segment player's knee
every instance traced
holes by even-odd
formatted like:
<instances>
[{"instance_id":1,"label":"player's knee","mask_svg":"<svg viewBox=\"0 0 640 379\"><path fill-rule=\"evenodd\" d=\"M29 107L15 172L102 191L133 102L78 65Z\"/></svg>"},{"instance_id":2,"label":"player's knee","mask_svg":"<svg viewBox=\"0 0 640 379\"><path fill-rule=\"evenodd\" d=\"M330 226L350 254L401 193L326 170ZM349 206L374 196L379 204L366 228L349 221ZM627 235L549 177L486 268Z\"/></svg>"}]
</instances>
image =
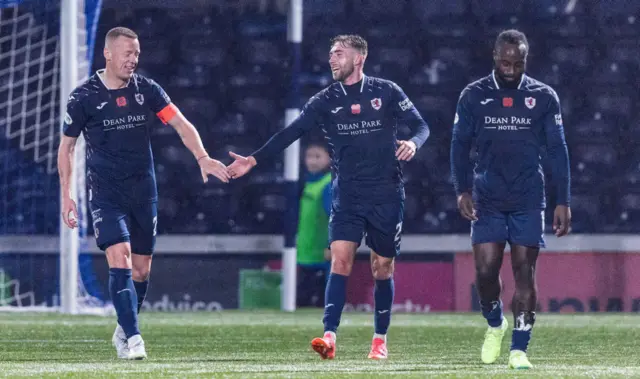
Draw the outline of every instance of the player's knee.
<instances>
[{"instance_id":1,"label":"player's knee","mask_svg":"<svg viewBox=\"0 0 640 379\"><path fill-rule=\"evenodd\" d=\"M148 280L150 275L150 271L149 267L136 267L135 264L132 268L132 278L134 281L143 282Z\"/></svg>"},{"instance_id":2,"label":"player's knee","mask_svg":"<svg viewBox=\"0 0 640 379\"><path fill-rule=\"evenodd\" d=\"M378 256L372 257L371 264L372 274L375 280L385 280L390 278L393 276L394 268L394 260L391 258L387 258Z\"/></svg>"},{"instance_id":3,"label":"player's knee","mask_svg":"<svg viewBox=\"0 0 640 379\"><path fill-rule=\"evenodd\" d=\"M333 256L331 264L331 272L334 273L347 276L351 273L353 263L352 260L343 257L337 256Z\"/></svg>"},{"instance_id":4,"label":"player's knee","mask_svg":"<svg viewBox=\"0 0 640 379\"><path fill-rule=\"evenodd\" d=\"M110 268L121 268L130 269L132 268L131 257L131 251L129 243L123 242L111 246L106 249L106 254L108 263Z\"/></svg>"},{"instance_id":5,"label":"player's knee","mask_svg":"<svg viewBox=\"0 0 640 379\"><path fill-rule=\"evenodd\" d=\"M515 266L513 272L516 285L521 286L532 286L535 281L535 269L532 265L525 263Z\"/></svg>"},{"instance_id":6,"label":"player's knee","mask_svg":"<svg viewBox=\"0 0 640 379\"><path fill-rule=\"evenodd\" d=\"M476 268L476 279L479 284L484 283L490 283L499 280L499 269L497 269L491 265L478 265Z\"/></svg>"},{"instance_id":7,"label":"player's knee","mask_svg":"<svg viewBox=\"0 0 640 379\"><path fill-rule=\"evenodd\" d=\"M149 279L151 267L152 257L151 255L132 254L132 277L134 281L144 282Z\"/></svg>"}]
</instances>

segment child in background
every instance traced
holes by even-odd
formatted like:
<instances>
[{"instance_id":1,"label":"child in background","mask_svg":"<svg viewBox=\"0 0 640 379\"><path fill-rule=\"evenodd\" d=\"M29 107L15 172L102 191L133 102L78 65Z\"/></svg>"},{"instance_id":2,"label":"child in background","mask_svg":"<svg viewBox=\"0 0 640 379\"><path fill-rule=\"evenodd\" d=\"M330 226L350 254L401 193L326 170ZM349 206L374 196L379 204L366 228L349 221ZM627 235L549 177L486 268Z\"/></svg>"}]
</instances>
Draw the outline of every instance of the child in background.
<instances>
[{"instance_id":1,"label":"child in background","mask_svg":"<svg viewBox=\"0 0 640 379\"><path fill-rule=\"evenodd\" d=\"M297 306L302 307L324 307L324 295L326 279L330 268L330 254L328 248L328 222L331 210L331 187L330 158L326 146L318 143L310 143L306 149L304 162L307 172L304 188L300 202L297 238L297 257L298 269Z\"/></svg>"}]
</instances>

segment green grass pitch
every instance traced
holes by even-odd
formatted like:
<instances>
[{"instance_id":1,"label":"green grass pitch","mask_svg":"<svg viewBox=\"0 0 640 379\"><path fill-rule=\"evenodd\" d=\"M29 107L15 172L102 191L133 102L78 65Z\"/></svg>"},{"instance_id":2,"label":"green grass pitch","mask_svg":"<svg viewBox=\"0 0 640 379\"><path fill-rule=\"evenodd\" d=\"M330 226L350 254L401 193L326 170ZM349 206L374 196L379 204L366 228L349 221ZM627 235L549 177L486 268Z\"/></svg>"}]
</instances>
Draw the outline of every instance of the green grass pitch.
<instances>
[{"instance_id":1,"label":"green grass pitch","mask_svg":"<svg viewBox=\"0 0 640 379\"><path fill-rule=\"evenodd\" d=\"M181 377L248 378L412 378L439 377L470 378L487 377L496 378L531 377L550 378L573 377L640 377L640 361L638 351L640 336L640 317L633 314L538 315L528 355L535 369L525 372L515 372L506 368L510 333L504 339L502 356L496 364L487 366L480 363L479 354L486 325L480 314L394 314L388 338L389 359L383 362L366 360L373 331L372 314L345 313L339 332L337 356L334 361L323 361L308 347L311 338L322 335L321 310L303 310L291 314L272 311L226 311L219 313L142 313L141 328L149 356L145 361L118 361L110 343L115 321L113 317L69 316L55 314L0 313L0 376L45 378L106 377L120 378L124 376L139 378Z\"/></svg>"}]
</instances>

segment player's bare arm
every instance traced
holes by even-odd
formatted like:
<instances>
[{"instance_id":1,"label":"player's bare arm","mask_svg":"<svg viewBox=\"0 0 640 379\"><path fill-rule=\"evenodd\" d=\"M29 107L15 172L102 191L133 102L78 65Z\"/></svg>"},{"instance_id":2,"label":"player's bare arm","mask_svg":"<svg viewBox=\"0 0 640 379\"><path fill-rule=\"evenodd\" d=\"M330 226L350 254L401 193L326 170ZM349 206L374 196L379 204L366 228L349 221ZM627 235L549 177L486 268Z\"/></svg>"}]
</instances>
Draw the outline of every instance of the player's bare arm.
<instances>
[{"instance_id":1,"label":"player's bare arm","mask_svg":"<svg viewBox=\"0 0 640 379\"><path fill-rule=\"evenodd\" d=\"M209 174L214 176L223 182L228 183L230 177L224 164L217 160L210 158L203 145L198 132L194 126L178 111L175 116L168 121L168 122L177 132L181 138L183 143L192 153L197 160L200 167L203 180L206 184Z\"/></svg>"},{"instance_id":2,"label":"player's bare arm","mask_svg":"<svg viewBox=\"0 0 640 379\"><path fill-rule=\"evenodd\" d=\"M241 177L248 173L251 169L257 165L256 159L252 156L245 157L237 154L233 152L229 152L230 157L234 159L234 162L228 166L227 170L229 174L232 179L236 179Z\"/></svg>"},{"instance_id":3,"label":"player's bare arm","mask_svg":"<svg viewBox=\"0 0 640 379\"><path fill-rule=\"evenodd\" d=\"M72 164L77 138L62 135L57 157L58 169L60 180L60 185L62 196L62 214L63 222L70 228L74 228L78 226L77 221L78 220L77 207L75 202L71 197L71 193L70 186L73 170ZM73 218L70 218L70 214L73 214Z\"/></svg>"}]
</instances>

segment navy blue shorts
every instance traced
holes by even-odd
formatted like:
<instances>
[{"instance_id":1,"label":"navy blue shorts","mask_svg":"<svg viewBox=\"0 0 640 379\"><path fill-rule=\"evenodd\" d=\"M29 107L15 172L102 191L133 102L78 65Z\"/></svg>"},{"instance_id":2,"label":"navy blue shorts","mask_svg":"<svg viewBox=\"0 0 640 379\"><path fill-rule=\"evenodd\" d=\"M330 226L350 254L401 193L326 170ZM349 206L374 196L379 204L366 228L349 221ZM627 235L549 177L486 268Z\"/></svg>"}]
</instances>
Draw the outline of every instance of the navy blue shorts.
<instances>
[{"instance_id":1,"label":"navy blue shorts","mask_svg":"<svg viewBox=\"0 0 640 379\"><path fill-rule=\"evenodd\" d=\"M399 255L401 239L404 205L403 201L384 204L353 204L343 205L333 204L329 224L329 243L339 240L357 242L359 247L364 235L366 245L379 255L389 258L393 258Z\"/></svg>"},{"instance_id":2,"label":"navy blue shorts","mask_svg":"<svg viewBox=\"0 0 640 379\"><path fill-rule=\"evenodd\" d=\"M505 212L483 209L479 209L477 213L478 220L471 223L471 233L472 245L491 242L507 242L518 245L530 247L545 247L544 234L544 210L536 210Z\"/></svg>"},{"instance_id":3,"label":"navy blue shorts","mask_svg":"<svg viewBox=\"0 0 640 379\"><path fill-rule=\"evenodd\" d=\"M157 226L157 202L128 205L94 199L89 202L93 223L94 233L98 247L104 251L109 247L121 242L131 242L132 253L143 255L152 255L155 246Z\"/></svg>"}]
</instances>

